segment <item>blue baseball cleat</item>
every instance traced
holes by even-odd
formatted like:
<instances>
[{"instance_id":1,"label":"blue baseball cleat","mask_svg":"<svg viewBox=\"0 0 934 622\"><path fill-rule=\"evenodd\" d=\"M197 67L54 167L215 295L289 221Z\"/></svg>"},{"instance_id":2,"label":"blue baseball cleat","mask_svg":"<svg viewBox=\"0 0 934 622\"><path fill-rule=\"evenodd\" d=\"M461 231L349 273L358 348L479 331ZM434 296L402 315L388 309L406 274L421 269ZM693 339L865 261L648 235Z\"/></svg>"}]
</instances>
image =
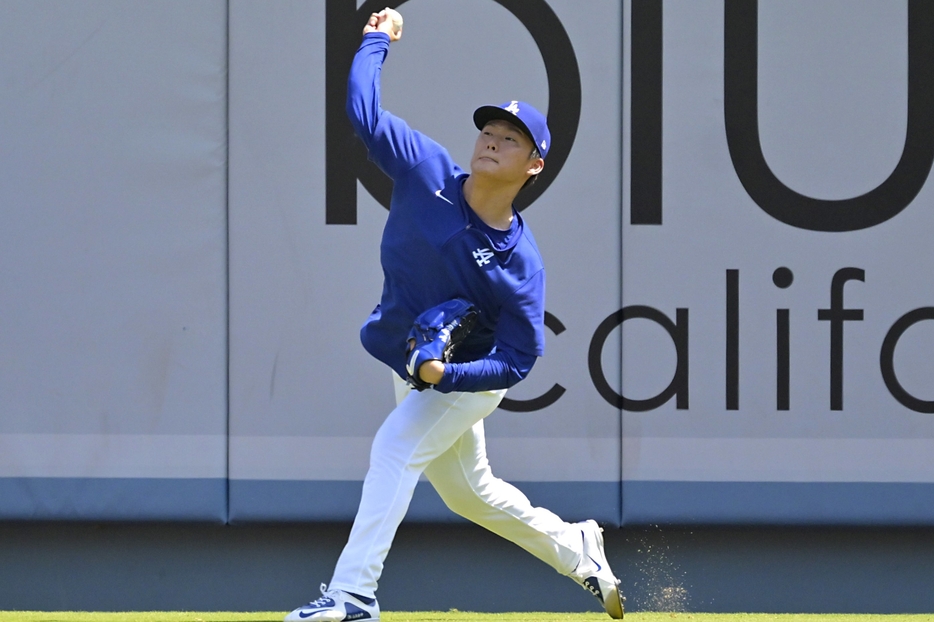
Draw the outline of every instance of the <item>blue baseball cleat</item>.
<instances>
[{"instance_id":1,"label":"blue baseball cleat","mask_svg":"<svg viewBox=\"0 0 934 622\"><path fill-rule=\"evenodd\" d=\"M377 622L379 618L379 607L376 599L367 599L338 590L327 590L326 584L320 586L322 594L318 599L294 610L285 617L285 622L350 622L354 621Z\"/></svg>"}]
</instances>

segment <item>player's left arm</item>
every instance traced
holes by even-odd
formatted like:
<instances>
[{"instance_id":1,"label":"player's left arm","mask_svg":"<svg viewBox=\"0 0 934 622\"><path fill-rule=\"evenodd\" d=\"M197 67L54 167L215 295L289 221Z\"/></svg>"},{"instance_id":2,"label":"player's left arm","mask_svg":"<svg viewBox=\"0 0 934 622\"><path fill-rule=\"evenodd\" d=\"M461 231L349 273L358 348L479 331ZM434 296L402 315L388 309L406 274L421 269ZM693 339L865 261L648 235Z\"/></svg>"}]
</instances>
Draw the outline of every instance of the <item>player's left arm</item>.
<instances>
[{"instance_id":1,"label":"player's left arm","mask_svg":"<svg viewBox=\"0 0 934 622\"><path fill-rule=\"evenodd\" d=\"M495 332L495 349L490 355L476 361L443 364L443 375L434 383L436 391L445 392L456 391L475 392L508 388L527 377L538 357L544 355L544 270L533 276L503 303Z\"/></svg>"},{"instance_id":2,"label":"player's left arm","mask_svg":"<svg viewBox=\"0 0 934 622\"><path fill-rule=\"evenodd\" d=\"M443 363L443 375L433 384L435 389L443 393L455 391L468 392L479 392L509 388L524 379L532 369L537 357L517 350L498 349L485 358L475 361L460 363ZM423 374L422 378L429 382Z\"/></svg>"}]
</instances>

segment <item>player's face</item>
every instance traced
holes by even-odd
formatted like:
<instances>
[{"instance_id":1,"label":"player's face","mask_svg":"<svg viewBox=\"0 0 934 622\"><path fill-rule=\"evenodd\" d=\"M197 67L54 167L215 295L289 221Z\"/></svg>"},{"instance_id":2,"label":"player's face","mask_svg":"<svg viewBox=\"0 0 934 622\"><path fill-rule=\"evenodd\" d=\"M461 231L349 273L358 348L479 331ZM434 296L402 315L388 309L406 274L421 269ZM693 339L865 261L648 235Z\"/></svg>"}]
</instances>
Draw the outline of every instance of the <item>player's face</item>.
<instances>
[{"instance_id":1,"label":"player's face","mask_svg":"<svg viewBox=\"0 0 934 622\"><path fill-rule=\"evenodd\" d=\"M495 120L488 123L481 131L477 139L471 163L471 172L475 175L488 176L509 183L520 181L524 183L527 178L540 172L544 163L542 159L530 157L535 147L529 137L517 127L505 121Z\"/></svg>"}]
</instances>

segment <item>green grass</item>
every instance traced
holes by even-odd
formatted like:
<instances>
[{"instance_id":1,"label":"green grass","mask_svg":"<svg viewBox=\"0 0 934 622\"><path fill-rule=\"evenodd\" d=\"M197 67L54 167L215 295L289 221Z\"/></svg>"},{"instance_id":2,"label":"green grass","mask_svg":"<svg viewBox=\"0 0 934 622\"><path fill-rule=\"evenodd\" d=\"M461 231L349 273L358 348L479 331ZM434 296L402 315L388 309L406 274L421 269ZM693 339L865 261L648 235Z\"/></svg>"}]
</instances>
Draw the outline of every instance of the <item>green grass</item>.
<instances>
[{"instance_id":1,"label":"green grass","mask_svg":"<svg viewBox=\"0 0 934 622\"><path fill-rule=\"evenodd\" d=\"M112 613L90 612L0 612L0 622L280 622L286 612L132 612ZM772 614L750 613L722 614L699 613L638 612L627 614L625 619L631 622L923 622L934 621L934 614L897 614L887 615L865 614ZM602 613L506 613L496 614L451 611L447 612L382 612L381 622L605 622L610 619Z\"/></svg>"}]
</instances>

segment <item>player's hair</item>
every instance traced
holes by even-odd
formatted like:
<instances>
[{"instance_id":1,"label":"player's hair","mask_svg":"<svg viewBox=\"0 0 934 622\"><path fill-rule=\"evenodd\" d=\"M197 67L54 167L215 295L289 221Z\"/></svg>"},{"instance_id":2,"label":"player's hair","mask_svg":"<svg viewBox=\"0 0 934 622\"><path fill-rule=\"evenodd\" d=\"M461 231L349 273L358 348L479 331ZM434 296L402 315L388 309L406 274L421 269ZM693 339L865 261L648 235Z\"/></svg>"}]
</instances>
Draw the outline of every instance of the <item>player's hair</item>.
<instances>
[{"instance_id":1,"label":"player's hair","mask_svg":"<svg viewBox=\"0 0 934 622\"><path fill-rule=\"evenodd\" d=\"M534 184L538 176L537 174L529 177L524 184L520 190L520 191ZM537 147L533 147L532 151L528 159L536 159L541 157L539 149Z\"/></svg>"}]
</instances>

